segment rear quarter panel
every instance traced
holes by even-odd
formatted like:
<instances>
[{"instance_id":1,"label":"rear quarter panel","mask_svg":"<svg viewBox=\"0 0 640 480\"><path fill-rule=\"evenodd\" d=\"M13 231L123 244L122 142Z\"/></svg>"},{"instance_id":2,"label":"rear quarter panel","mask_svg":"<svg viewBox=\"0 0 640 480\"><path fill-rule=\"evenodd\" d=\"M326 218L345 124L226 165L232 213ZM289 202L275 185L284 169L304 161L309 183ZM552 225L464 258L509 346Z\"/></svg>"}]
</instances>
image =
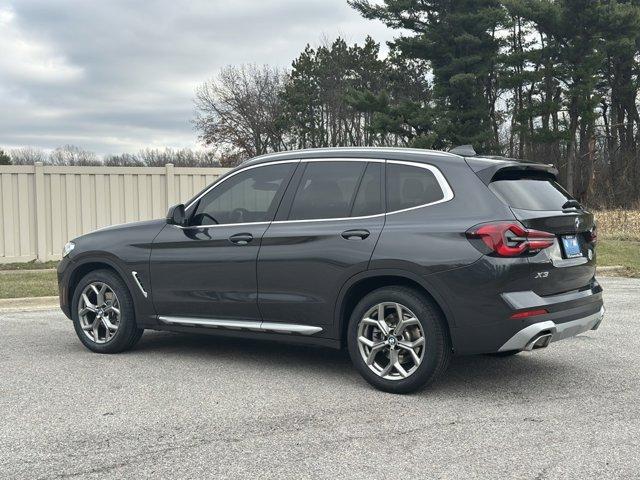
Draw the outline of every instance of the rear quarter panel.
<instances>
[{"instance_id":1,"label":"rear quarter panel","mask_svg":"<svg viewBox=\"0 0 640 480\"><path fill-rule=\"evenodd\" d=\"M530 265L526 258L518 259L502 259L483 256L467 239L465 233L469 228L480 223L499 220L514 220L513 212L495 197L461 158L459 163L433 161L432 165L440 169L452 188L455 196L450 201L400 213L390 213L371 260L370 269L391 269L405 271L423 278L430 287L432 296L447 304L441 306L448 315L448 319L453 338L457 328L468 324L489 323L505 312L495 311L503 306L499 298L500 292L521 290L530 277Z\"/></svg>"}]
</instances>

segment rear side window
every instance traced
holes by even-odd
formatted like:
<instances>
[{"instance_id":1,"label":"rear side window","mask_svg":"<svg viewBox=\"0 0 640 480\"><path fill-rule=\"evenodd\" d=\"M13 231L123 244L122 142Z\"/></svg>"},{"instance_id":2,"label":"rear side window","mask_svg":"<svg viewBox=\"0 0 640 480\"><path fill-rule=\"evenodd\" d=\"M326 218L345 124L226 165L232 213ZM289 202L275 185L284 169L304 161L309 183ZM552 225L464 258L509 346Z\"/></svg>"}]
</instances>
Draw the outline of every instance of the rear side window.
<instances>
[{"instance_id":1,"label":"rear side window","mask_svg":"<svg viewBox=\"0 0 640 480\"><path fill-rule=\"evenodd\" d=\"M308 162L293 201L289 217L290 220L324 219L349 217L357 189L366 165L366 162L327 162Z\"/></svg>"},{"instance_id":2,"label":"rear side window","mask_svg":"<svg viewBox=\"0 0 640 480\"><path fill-rule=\"evenodd\" d=\"M444 199L445 195L433 172L427 169L415 166L388 163L387 168L387 210L391 212L433 203Z\"/></svg>"},{"instance_id":3,"label":"rear side window","mask_svg":"<svg viewBox=\"0 0 640 480\"><path fill-rule=\"evenodd\" d=\"M505 203L511 207L519 209L544 211L545 210L562 210L564 204L573 197L554 181L548 178L511 178L509 179L500 179L493 181L489 184L489 189Z\"/></svg>"}]
</instances>

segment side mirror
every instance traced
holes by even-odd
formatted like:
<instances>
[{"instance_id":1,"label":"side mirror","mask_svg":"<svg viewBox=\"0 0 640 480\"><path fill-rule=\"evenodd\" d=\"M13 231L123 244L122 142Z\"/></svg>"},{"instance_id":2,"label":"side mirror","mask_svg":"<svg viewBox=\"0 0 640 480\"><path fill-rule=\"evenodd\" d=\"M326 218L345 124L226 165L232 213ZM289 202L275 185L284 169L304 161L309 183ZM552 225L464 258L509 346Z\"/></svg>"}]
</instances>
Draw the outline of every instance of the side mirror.
<instances>
[{"instance_id":1,"label":"side mirror","mask_svg":"<svg viewBox=\"0 0 640 480\"><path fill-rule=\"evenodd\" d=\"M181 204L170 207L167 213L166 219L166 223L181 226L186 226L186 218L185 205Z\"/></svg>"}]
</instances>

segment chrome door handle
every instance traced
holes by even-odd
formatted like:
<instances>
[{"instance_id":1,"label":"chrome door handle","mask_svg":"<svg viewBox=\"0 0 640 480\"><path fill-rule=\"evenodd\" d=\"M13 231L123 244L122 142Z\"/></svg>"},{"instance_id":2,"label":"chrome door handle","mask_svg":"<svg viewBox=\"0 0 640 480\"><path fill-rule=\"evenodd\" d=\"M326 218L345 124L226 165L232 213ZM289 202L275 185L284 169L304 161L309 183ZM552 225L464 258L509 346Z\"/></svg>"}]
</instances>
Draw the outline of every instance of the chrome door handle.
<instances>
[{"instance_id":1,"label":"chrome door handle","mask_svg":"<svg viewBox=\"0 0 640 480\"><path fill-rule=\"evenodd\" d=\"M346 239L349 240L353 240L358 239L363 240L367 238L370 234L371 233L367 230L361 229L363 230L348 230L342 233L341 236Z\"/></svg>"},{"instance_id":2,"label":"chrome door handle","mask_svg":"<svg viewBox=\"0 0 640 480\"><path fill-rule=\"evenodd\" d=\"M240 234L231 235L233 236L229 237L229 241L237 245L246 245L250 243L253 239L252 235L248 233L238 233Z\"/></svg>"}]
</instances>

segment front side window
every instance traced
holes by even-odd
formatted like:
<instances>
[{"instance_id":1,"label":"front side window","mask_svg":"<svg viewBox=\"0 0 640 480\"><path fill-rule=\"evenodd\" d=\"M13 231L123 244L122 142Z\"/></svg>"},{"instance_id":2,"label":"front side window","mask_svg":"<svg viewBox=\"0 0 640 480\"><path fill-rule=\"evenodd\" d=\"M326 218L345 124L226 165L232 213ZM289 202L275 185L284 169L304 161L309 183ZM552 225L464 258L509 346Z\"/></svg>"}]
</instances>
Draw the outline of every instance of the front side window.
<instances>
[{"instance_id":1,"label":"front side window","mask_svg":"<svg viewBox=\"0 0 640 480\"><path fill-rule=\"evenodd\" d=\"M275 213L276 206L276 200L281 194L295 163L287 163L252 168L237 174L212 189L197 202L190 224L194 226L203 225L228 224L270 221Z\"/></svg>"},{"instance_id":2,"label":"front side window","mask_svg":"<svg viewBox=\"0 0 640 480\"><path fill-rule=\"evenodd\" d=\"M432 171L421 167L399 164L389 163L387 166L387 211L391 212L416 207L433 203L444 199L445 195L437 179Z\"/></svg>"},{"instance_id":3,"label":"front side window","mask_svg":"<svg viewBox=\"0 0 640 480\"><path fill-rule=\"evenodd\" d=\"M353 162L327 161L325 162L309 162L307 165L295 195L289 215L289 220L327 219L348 217L351 211L355 195L366 166L366 162Z\"/></svg>"}]
</instances>

